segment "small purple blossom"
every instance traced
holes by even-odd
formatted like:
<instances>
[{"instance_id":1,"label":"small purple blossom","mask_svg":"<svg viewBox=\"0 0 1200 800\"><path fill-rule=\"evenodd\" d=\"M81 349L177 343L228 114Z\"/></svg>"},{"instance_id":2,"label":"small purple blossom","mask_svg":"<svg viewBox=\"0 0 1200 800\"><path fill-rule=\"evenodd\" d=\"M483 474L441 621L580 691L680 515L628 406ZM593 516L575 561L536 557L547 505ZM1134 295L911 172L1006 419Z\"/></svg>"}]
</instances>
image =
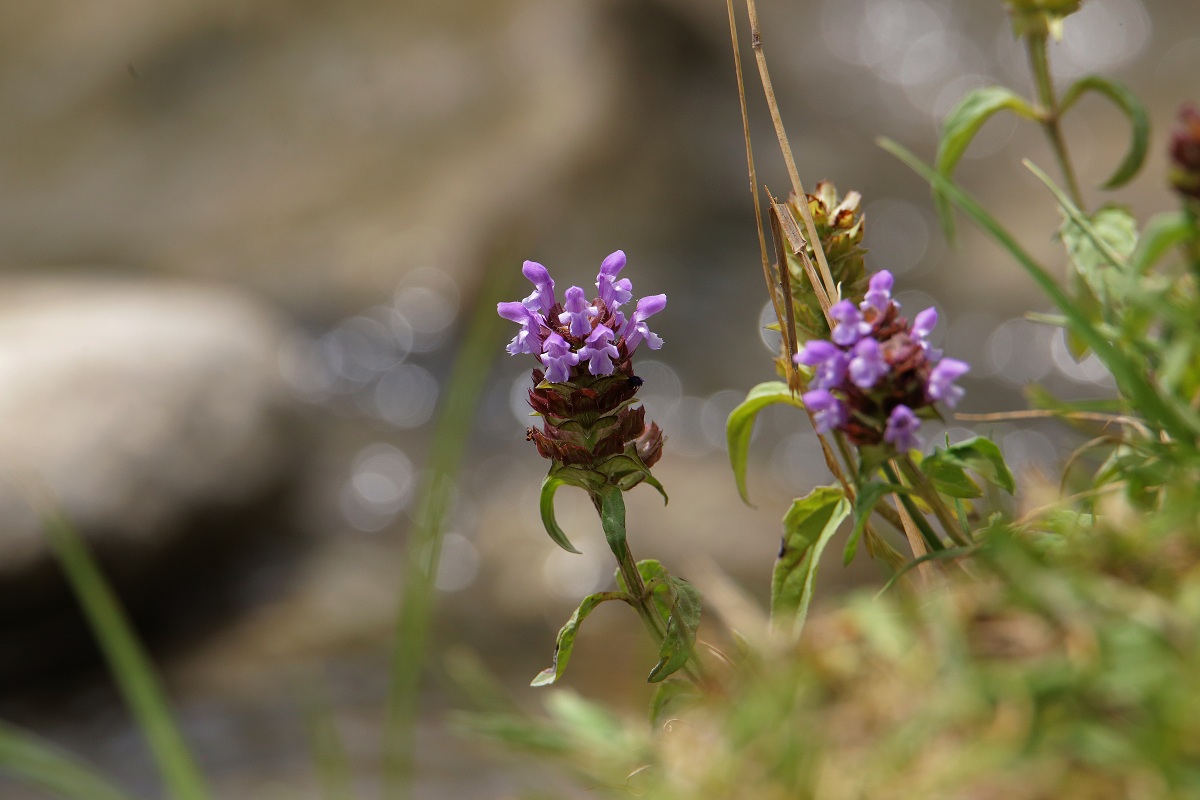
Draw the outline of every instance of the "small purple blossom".
<instances>
[{"instance_id":1,"label":"small purple blossom","mask_svg":"<svg viewBox=\"0 0 1200 800\"><path fill-rule=\"evenodd\" d=\"M644 338L649 348L655 350L662 348L663 340L657 335L650 331L645 321L651 316L665 309L667 299L665 293L641 298L637 303L635 311L624 327L623 332L628 353L632 353Z\"/></svg>"},{"instance_id":2,"label":"small purple blossom","mask_svg":"<svg viewBox=\"0 0 1200 800\"><path fill-rule=\"evenodd\" d=\"M577 337L587 336L592 329L592 319L599 313L596 306L589 305L583 289L577 286L573 286L566 290L566 299L564 303L564 312L559 315L559 323L568 325L570 334Z\"/></svg>"},{"instance_id":3,"label":"small purple blossom","mask_svg":"<svg viewBox=\"0 0 1200 800\"><path fill-rule=\"evenodd\" d=\"M885 428L883 439L894 446L898 452L904 453L921 447L921 442L918 432L921 426L921 421L908 406L901 404L894 407L889 416Z\"/></svg>"},{"instance_id":4,"label":"small purple blossom","mask_svg":"<svg viewBox=\"0 0 1200 800\"><path fill-rule=\"evenodd\" d=\"M613 373L614 360L619 358L619 351L612 343L614 336L613 331L603 324L599 324L591 332L578 352L578 359L580 363L587 360L589 372L593 375L609 375Z\"/></svg>"},{"instance_id":5,"label":"small purple blossom","mask_svg":"<svg viewBox=\"0 0 1200 800\"><path fill-rule=\"evenodd\" d=\"M885 313L892 302L891 291L894 281L893 275L887 270L881 270L870 278L868 290L865 295L864 300L860 305L860 309L864 312L872 308L880 314Z\"/></svg>"},{"instance_id":6,"label":"small purple blossom","mask_svg":"<svg viewBox=\"0 0 1200 800\"><path fill-rule=\"evenodd\" d=\"M522 270L523 275L535 285L535 291L521 302L530 310L547 315L556 303L554 288L555 284L546 267L539 263L527 260L523 263Z\"/></svg>"},{"instance_id":7,"label":"small purple blossom","mask_svg":"<svg viewBox=\"0 0 1200 800\"><path fill-rule=\"evenodd\" d=\"M865 337L856 344L853 350L853 355L848 366L848 370L851 381L861 389L866 390L870 389L889 371L889 365L883 357L879 344L874 338Z\"/></svg>"},{"instance_id":8,"label":"small purple blossom","mask_svg":"<svg viewBox=\"0 0 1200 800\"><path fill-rule=\"evenodd\" d=\"M841 300L830 308L830 315L837 323L831 332L831 338L834 343L846 347L852 346L871 331L871 325L863 320L858 308L850 300Z\"/></svg>"},{"instance_id":9,"label":"small purple blossom","mask_svg":"<svg viewBox=\"0 0 1200 800\"><path fill-rule=\"evenodd\" d=\"M519 323L522 328L505 349L512 355L523 353L538 355L542 352L541 325L541 317L534 313L521 302L500 302L497 307L498 314L503 318L510 321Z\"/></svg>"},{"instance_id":10,"label":"small purple blossom","mask_svg":"<svg viewBox=\"0 0 1200 800\"><path fill-rule=\"evenodd\" d=\"M795 363L814 367L814 375L809 385L813 389L826 389L837 388L843 382L848 360L847 355L833 343L825 340L810 340L801 351L794 356Z\"/></svg>"},{"instance_id":11,"label":"small purple blossom","mask_svg":"<svg viewBox=\"0 0 1200 800\"><path fill-rule=\"evenodd\" d=\"M813 414L816 431L822 434L826 433L846 423L847 415L844 405L829 391L821 389L804 392L801 399L807 409Z\"/></svg>"},{"instance_id":12,"label":"small purple blossom","mask_svg":"<svg viewBox=\"0 0 1200 800\"><path fill-rule=\"evenodd\" d=\"M545 379L553 383L567 382L571 368L580 362L580 355L571 350L569 343L557 332L549 334L544 343L544 351L539 357L546 369Z\"/></svg>"},{"instance_id":13,"label":"small purple blossom","mask_svg":"<svg viewBox=\"0 0 1200 800\"><path fill-rule=\"evenodd\" d=\"M938 320L938 315L935 307L930 307L917 314L912 325L912 337L923 340L930 335Z\"/></svg>"},{"instance_id":14,"label":"small purple blossom","mask_svg":"<svg viewBox=\"0 0 1200 800\"><path fill-rule=\"evenodd\" d=\"M596 283L600 298L610 310L614 310L631 299L632 284L628 279L616 280L616 276L626 264L626 257L623 251L617 250L605 258L601 266Z\"/></svg>"},{"instance_id":15,"label":"small purple blossom","mask_svg":"<svg viewBox=\"0 0 1200 800\"><path fill-rule=\"evenodd\" d=\"M931 400L944 402L947 407L955 408L965 392L962 388L954 385L954 381L969 371L970 366L965 362L950 358L944 358L935 365L930 373L926 391Z\"/></svg>"}]
</instances>

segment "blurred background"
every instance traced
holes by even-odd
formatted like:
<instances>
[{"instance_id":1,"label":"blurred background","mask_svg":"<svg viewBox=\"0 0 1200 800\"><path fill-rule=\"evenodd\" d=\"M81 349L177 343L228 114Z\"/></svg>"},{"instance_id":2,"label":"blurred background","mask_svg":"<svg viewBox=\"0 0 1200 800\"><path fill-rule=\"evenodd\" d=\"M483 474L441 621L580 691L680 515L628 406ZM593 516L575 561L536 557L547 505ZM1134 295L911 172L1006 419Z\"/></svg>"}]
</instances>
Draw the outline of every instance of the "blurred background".
<instances>
[{"instance_id":1,"label":"blurred background","mask_svg":"<svg viewBox=\"0 0 1200 800\"><path fill-rule=\"evenodd\" d=\"M775 377L762 329L766 312L724 3L689 0L413 0L404 3L80 1L0 4L0 539L0 714L87 756L147 795L157 790L153 765L116 696L41 535L29 496L50 492L94 546L159 660L189 738L220 798L317 796L299 708L313 684L326 687L364 789L376 786L388 652L414 495L456 345L488 270L510 271L516 300L522 259L545 262L561 284L590 286L603 256L624 248L636 296L667 292L669 308L654 321L667 346L640 359L644 403L670 439L657 473L673 497L668 509L646 488L630 495L631 546L686 573L702 553L763 598L787 501L826 480L814 440L797 414L764 414L752 452L752 510L738 500L723 451L723 419L753 384ZM1030 382L1064 395L1104 394L1109 384L1093 362L1074 363L1057 334L1020 317L1044 306L1024 275L966 223L956 250L940 237L925 184L873 143L886 134L931 160L939 121L967 89L999 82L1029 94L1028 72L1001 3L936 0L766 1L760 7L766 54L807 189L823 178L864 195L869 267L894 271L900 300L911 313L936 303L943 347L973 365L961 411L1017 409ZM435 668L447 648L471 649L523 706L540 702L526 682L549 661L556 630L580 598L610 581L610 559L587 501L562 491L558 518L584 555L560 552L542 531L535 504L545 465L524 439L529 362L504 355L505 329L474 427L444 546L432 664L420 730L419 797L500 797L543 779L449 733L440 714L463 702ZM1143 218L1174 205L1164 187L1164 144L1179 103L1200 100L1200 5L1162 0L1088 0L1050 56L1059 81L1098 71L1127 83L1149 107L1153 125L1149 163L1118 196L1086 189L1092 207L1114 198ZM1001 116L984 127L957 174L1038 256L1061 269L1052 199L1018 162L1025 155L1054 172L1040 130ZM569 686L640 710L651 654L623 609L602 607L590 620L572 662ZM1089 97L1065 121L1076 167L1088 188L1102 183L1124 154L1128 126L1115 110ZM985 426L1029 482L1063 456L1071 435L1051 427ZM751 60L745 63L760 182L785 195L788 187ZM863 559L845 572L831 560L821 579L827 592L879 579L883 569ZM35 797L0 782L5 798Z\"/></svg>"}]
</instances>

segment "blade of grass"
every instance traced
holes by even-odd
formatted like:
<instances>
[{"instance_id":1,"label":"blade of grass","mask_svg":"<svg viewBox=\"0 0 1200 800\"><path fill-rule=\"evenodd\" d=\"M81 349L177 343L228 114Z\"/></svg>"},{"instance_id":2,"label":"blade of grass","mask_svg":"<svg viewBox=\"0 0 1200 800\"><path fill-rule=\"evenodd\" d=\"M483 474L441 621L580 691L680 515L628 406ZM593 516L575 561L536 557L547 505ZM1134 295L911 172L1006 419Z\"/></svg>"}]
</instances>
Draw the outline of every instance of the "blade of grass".
<instances>
[{"instance_id":1,"label":"blade of grass","mask_svg":"<svg viewBox=\"0 0 1200 800\"><path fill-rule=\"evenodd\" d=\"M341 738L337 729L333 707L321 682L315 679L305 688L303 710L314 765L324 800L351 800L353 796L353 783L351 770Z\"/></svg>"},{"instance_id":2,"label":"blade of grass","mask_svg":"<svg viewBox=\"0 0 1200 800\"><path fill-rule=\"evenodd\" d=\"M0 722L0 772L12 776L21 783L47 793L62 800L131 800L131 796L109 782L89 765L32 733L7 723Z\"/></svg>"},{"instance_id":3,"label":"blade of grass","mask_svg":"<svg viewBox=\"0 0 1200 800\"><path fill-rule=\"evenodd\" d=\"M496 303L503 297L509 281L509 269L491 269L474 306L467 331L458 352L434 431L429 464L418 496L420 500L409 537L401 604L394 639L384 743L384 797L390 800L411 797L416 725L422 666L425 660L444 525L461 459L472 431L475 411L485 385L493 358L498 349L500 319L495 312Z\"/></svg>"},{"instance_id":4,"label":"blade of grass","mask_svg":"<svg viewBox=\"0 0 1200 800\"><path fill-rule=\"evenodd\" d=\"M115 682L147 741L169 796L178 800L206 800L209 796L206 786L172 714L167 697L155 669L134 631L123 609L85 544L68 520L56 509L48 508L42 513L46 535L108 663Z\"/></svg>"},{"instance_id":5,"label":"blade of grass","mask_svg":"<svg viewBox=\"0 0 1200 800\"><path fill-rule=\"evenodd\" d=\"M885 137L877 142L881 147L898 158L942 192L988 233L1017 260L1043 292L1066 318L1114 375L1120 385L1128 391L1135 405L1159 425L1187 450L1195 452L1197 434L1177 412L1159 396L1147 376L1141 373L1117 347L1101 334L1044 268L1018 244L1014 237L975 200L955 183L938 174L904 147Z\"/></svg>"}]
</instances>

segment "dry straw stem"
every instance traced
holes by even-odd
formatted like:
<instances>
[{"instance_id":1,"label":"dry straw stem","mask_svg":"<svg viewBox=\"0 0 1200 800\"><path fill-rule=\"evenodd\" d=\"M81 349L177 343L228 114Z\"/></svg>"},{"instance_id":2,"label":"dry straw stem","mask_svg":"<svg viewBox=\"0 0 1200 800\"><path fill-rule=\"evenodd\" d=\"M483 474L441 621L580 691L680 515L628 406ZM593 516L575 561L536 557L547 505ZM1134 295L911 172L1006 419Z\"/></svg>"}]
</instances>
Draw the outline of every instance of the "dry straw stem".
<instances>
[{"instance_id":1,"label":"dry straw stem","mask_svg":"<svg viewBox=\"0 0 1200 800\"><path fill-rule=\"evenodd\" d=\"M808 236L816 255L826 296L823 302L823 308L827 312L830 299L838 296L838 290L833 278L807 203L805 199L806 195L782 121L763 50L755 0L745 0L751 28L752 45L765 95L783 157L788 171L792 189L797 198Z\"/></svg>"}]
</instances>

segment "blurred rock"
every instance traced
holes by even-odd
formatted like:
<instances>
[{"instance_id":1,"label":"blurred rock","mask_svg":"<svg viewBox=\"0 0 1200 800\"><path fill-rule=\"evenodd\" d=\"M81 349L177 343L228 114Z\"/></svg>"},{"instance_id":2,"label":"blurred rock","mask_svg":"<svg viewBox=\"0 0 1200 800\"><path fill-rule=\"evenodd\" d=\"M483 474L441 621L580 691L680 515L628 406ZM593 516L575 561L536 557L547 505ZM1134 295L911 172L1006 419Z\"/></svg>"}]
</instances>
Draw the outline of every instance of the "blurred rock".
<instances>
[{"instance_id":1,"label":"blurred rock","mask_svg":"<svg viewBox=\"0 0 1200 800\"><path fill-rule=\"evenodd\" d=\"M302 470L293 425L298 405L279 371L279 346L288 329L276 316L238 292L192 283L67 277L44 279L8 279L0 283L0 520L0 665L0 678L18 662L40 662L69 644L65 622L74 616L61 578L42 534L36 505L57 504L90 543L135 610L160 605L167 594L179 595L189 582L212 580L209 568L225 555L268 533L286 533L283 498Z\"/></svg>"}]
</instances>

